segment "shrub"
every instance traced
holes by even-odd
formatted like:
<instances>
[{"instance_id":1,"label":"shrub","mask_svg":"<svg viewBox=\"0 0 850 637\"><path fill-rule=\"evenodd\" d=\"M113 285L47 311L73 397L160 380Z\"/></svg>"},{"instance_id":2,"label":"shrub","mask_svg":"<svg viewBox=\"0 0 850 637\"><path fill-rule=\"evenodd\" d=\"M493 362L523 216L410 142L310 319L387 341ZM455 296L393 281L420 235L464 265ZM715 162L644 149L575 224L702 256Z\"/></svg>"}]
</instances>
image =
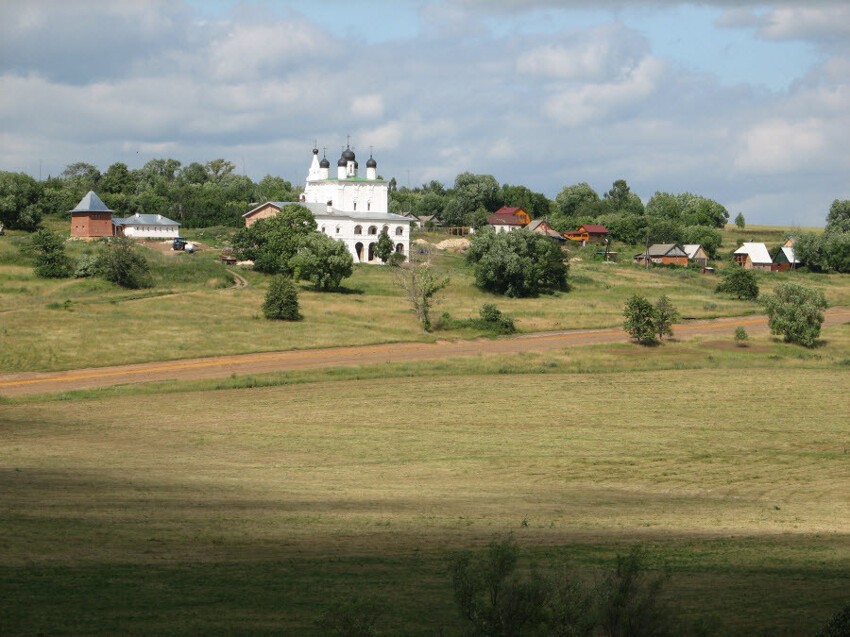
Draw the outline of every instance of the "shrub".
<instances>
[{"instance_id":1,"label":"shrub","mask_svg":"<svg viewBox=\"0 0 850 637\"><path fill-rule=\"evenodd\" d=\"M41 229L34 233L32 239L32 244L35 256L35 266L34 270L36 275L43 278L62 278L69 277L73 271L72 262L65 252L64 240L57 234L45 229Z\"/></svg>"},{"instance_id":2,"label":"shrub","mask_svg":"<svg viewBox=\"0 0 850 637\"><path fill-rule=\"evenodd\" d=\"M657 329L655 317L656 316L655 307L644 297L636 294L628 299L624 309L624 328L627 333L639 343L645 345L653 344L657 342L656 333Z\"/></svg>"},{"instance_id":3,"label":"shrub","mask_svg":"<svg viewBox=\"0 0 850 637\"><path fill-rule=\"evenodd\" d=\"M314 232L301 238L297 251L290 261L290 267L294 274L295 278L310 281L317 289L326 290L338 288L343 278L351 276L353 269L353 259L345 244L318 232Z\"/></svg>"},{"instance_id":4,"label":"shrub","mask_svg":"<svg viewBox=\"0 0 850 637\"><path fill-rule=\"evenodd\" d=\"M727 293L741 300L755 300L759 294L759 290L755 274L751 271L736 265L730 268L723 273L723 280L716 286L715 293Z\"/></svg>"},{"instance_id":5,"label":"shrub","mask_svg":"<svg viewBox=\"0 0 850 637\"><path fill-rule=\"evenodd\" d=\"M302 318L300 314L296 286L290 278L283 275L278 275L273 278L266 293L263 308L264 317L271 320L279 320L296 321Z\"/></svg>"},{"instance_id":6,"label":"shrub","mask_svg":"<svg viewBox=\"0 0 850 637\"><path fill-rule=\"evenodd\" d=\"M96 255L84 254L78 258L75 270L73 276L76 278L90 278L99 275L99 260Z\"/></svg>"},{"instance_id":7,"label":"shrub","mask_svg":"<svg viewBox=\"0 0 850 637\"><path fill-rule=\"evenodd\" d=\"M143 255L139 253L133 241L124 237L116 237L103 246L97 264L97 269L106 280L125 288L136 289L149 287L153 285L149 272L149 267L147 261Z\"/></svg>"},{"instance_id":8,"label":"shrub","mask_svg":"<svg viewBox=\"0 0 850 637\"><path fill-rule=\"evenodd\" d=\"M516 330L515 324L513 318L503 314L495 305L487 303L482 305L479 311L480 320L484 323L484 328L502 334L513 334Z\"/></svg>"},{"instance_id":9,"label":"shrub","mask_svg":"<svg viewBox=\"0 0 850 637\"><path fill-rule=\"evenodd\" d=\"M744 346L749 337L745 329L741 325L735 329L734 337L736 344L740 346Z\"/></svg>"},{"instance_id":10,"label":"shrub","mask_svg":"<svg viewBox=\"0 0 850 637\"><path fill-rule=\"evenodd\" d=\"M829 307L823 292L796 283L788 282L779 284L771 295L766 295L763 301L768 314L768 324L772 333L784 337L785 342L796 343L810 348L816 344L824 319L823 310Z\"/></svg>"}]
</instances>

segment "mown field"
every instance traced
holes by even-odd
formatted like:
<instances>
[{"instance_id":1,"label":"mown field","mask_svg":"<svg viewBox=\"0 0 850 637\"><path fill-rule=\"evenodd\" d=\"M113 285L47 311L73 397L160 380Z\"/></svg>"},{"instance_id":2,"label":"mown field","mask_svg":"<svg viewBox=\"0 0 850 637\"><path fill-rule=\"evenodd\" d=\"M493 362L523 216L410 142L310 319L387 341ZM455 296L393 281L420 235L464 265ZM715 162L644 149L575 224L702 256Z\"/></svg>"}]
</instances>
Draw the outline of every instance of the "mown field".
<instances>
[{"instance_id":1,"label":"mown field","mask_svg":"<svg viewBox=\"0 0 850 637\"><path fill-rule=\"evenodd\" d=\"M354 594L373 596L385 603L384 634L458 634L460 626L445 565L452 550L481 545L512 531L531 562L550 569L563 559L588 579L637 542L673 568L668 595L684 615L713 617L722 622L722 634L810 634L846 601L850 583L850 541L847 366L823 368L703 369L632 372L423 376L374 380L325 380L273 387L0 404L2 594L0 621L6 634L319 634L315 622L328 607Z\"/></svg>"},{"instance_id":2,"label":"mown field","mask_svg":"<svg viewBox=\"0 0 850 637\"><path fill-rule=\"evenodd\" d=\"M639 544L647 549L653 570L668 564L672 576L663 595L678 617L709 620L721 635L814 635L829 617L850 601L850 324L826 328L821 346L808 350L759 335L737 348L731 334L646 348L634 345L590 346L537 354L398 364L135 386L0 401L0 635L322 635L316 620L349 599L374 599L385 610L377 625L384 635L458 635L464 629L452 597L448 565L451 555L512 534L523 550L521 567L555 573L565 565L587 583L597 582L616 556ZM421 333L386 268L360 267L341 293L320 294L301 288L303 322L278 326L258 318L267 280L247 271L248 288L233 288L213 249L192 256L149 253L157 287L129 292L95 281L33 279L21 235L0 238L0 371L44 370L284 348L475 336L471 331ZM525 300L497 298L477 291L460 255L438 254L436 264L453 278L439 310L464 319L485 302L496 302L524 331L618 325L625 297L638 290L651 298L667 293L685 316L709 317L759 312L760 306L713 295L716 279L693 272L597 263L590 250L573 254L571 293ZM822 289L835 305L850 305L850 277L798 272L758 276L764 291L783 280L800 280ZM77 254L92 247L74 243Z\"/></svg>"}]
</instances>

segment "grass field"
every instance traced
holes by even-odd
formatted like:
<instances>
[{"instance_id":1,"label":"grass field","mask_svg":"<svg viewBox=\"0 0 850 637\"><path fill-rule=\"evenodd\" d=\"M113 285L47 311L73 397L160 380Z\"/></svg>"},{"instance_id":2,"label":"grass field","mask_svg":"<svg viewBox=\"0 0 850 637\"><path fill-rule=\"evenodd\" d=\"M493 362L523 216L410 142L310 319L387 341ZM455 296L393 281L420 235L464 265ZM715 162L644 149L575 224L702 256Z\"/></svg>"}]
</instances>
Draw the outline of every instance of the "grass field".
<instances>
[{"instance_id":1,"label":"grass field","mask_svg":"<svg viewBox=\"0 0 850 637\"><path fill-rule=\"evenodd\" d=\"M435 634L441 625L453 635L459 630L445 568L447 555L456 548L480 545L511 530L531 559L545 566L565 558L588 577L633 543L640 542L673 567L670 595L686 614L721 618L724 634L809 634L846 601L850 579L850 514L847 509L850 406L844 398L850 372L840 367L789 372L783 369L695 369L664 372L428 377L320 382L266 388L77 400L0 405L2 476L0 488L3 597L0 624L10 634L318 634L314 622L328 605L356 591L381 598L389 610L382 624L388 634Z\"/></svg>"},{"instance_id":2,"label":"grass field","mask_svg":"<svg viewBox=\"0 0 850 637\"><path fill-rule=\"evenodd\" d=\"M297 323L271 323L261 318L261 307L268 277L240 269L251 284L246 288L227 287L231 277L218 261L215 249L189 255L146 251L157 286L149 290L128 291L95 279L44 280L34 277L26 252L26 238L18 233L0 240L0 372L45 371L214 355L287 349L477 336L471 329L438 331L424 335L393 280L389 267L357 266L353 277L344 281L346 293L318 293L303 285L299 296L305 321ZM449 312L454 318L473 318L482 304L490 301L515 318L519 331L619 326L625 299L637 290L653 299L665 292L685 317L728 316L759 312L759 305L712 294L718 279L690 270L644 269L628 263L605 264L592 261L593 248L576 253L581 260L571 263L572 292L531 299L507 299L478 291L473 285L472 273L460 254L437 253L436 265L452 279L434 315ZM758 275L760 284L767 291L780 281L796 279L823 289L832 304L850 306L850 276L795 273ZM95 250L95 246L73 241L68 249L75 255Z\"/></svg>"},{"instance_id":3,"label":"grass field","mask_svg":"<svg viewBox=\"0 0 850 637\"><path fill-rule=\"evenodd\" d=\"M811 635L850 599L850 406L850 324L826 328L821 346L809 351L762 335L737 348L731 334L646 349L635 345L587 346L543 353L294 372L191 382L139 385L0 401L0 635L320 635L316 620L327 610L352 597L375 598L386 610L378 626L385 635L454 635L462 633L446 566L451 553L512 533L523 550L522 567L555 571L564 563L590 583L636 543L648 548L654 568L668 563L672 576L665 597L686 619L707 618L718 621L720 635ZM422 333L393 284L389 268L359 267L342 293L299 292L305 321L280 325L258 318L267 278L246 270L248 288L233 288L213 249L193 256L148 252L157 285L151 290L128 291L94 280L45 281L33 277L22 234L0 239L0 372L60 369L219 354L401 340L471 337L474 331ZM619 325L624 300L637 290L653 300L666 293L685 316L708 317L759 312L759 306L712 294L718 279L687 271L598 263L590 249L573 253L571 292L537 299L503 299L476 291L462 256L441 252L435 264L453 279L437 312L465 319L493 301L526 331ZM798 280L822 289L834 305L850 305L850 276L797 273L756 275L767 292L779 281ZM725 249L740 239L779 242L785 228L724 229ZM215 228L194 238L216 242L224 231ZM68 249L78 255L94 247L74 242Z\"/></svg>"}]
</instances>

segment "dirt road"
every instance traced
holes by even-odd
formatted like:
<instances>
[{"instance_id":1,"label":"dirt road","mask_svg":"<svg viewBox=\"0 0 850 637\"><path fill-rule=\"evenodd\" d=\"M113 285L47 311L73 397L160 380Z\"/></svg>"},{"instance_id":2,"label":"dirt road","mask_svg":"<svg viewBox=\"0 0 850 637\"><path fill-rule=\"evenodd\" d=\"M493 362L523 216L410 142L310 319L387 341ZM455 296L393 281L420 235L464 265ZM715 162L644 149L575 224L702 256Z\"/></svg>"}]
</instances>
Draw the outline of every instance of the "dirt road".
<instances>
[{"instance_id":1,"label":"dirt road","mask_svg":"<svg viewBox=\"0 0 850 637\"><path fill-rule=\"evenodd\" d=\"M630 340L620 327L603 329L544 332L507 338L466 340L431 343L400 343L305 350L296 350L169 361L48 373L25 373L0 375L0 395L9 397L41 393L49 393L133 383L175 380L181 381L273 372L424 360L435 360L474 356L546 351L584 345L621 343ZM765 316L751 316L683 322L674 327L675 338L683 340L714 335L731 340L735 327L744 326L751 336L768 332ZM832 308L826 312L826 326L850 322L850 308Z\"/></svg>"}]
</instances>

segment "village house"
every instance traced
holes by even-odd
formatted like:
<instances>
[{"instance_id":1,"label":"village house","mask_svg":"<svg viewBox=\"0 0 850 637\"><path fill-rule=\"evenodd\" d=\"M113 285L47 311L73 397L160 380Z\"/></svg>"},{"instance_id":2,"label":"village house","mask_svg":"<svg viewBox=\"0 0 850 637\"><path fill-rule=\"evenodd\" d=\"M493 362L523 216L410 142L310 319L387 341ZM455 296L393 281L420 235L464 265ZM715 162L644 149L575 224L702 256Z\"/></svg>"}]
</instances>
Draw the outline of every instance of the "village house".
<instances>
[{"instance_id":1,"label":"village house","mask_svg":"<svg viewBox=\"0 0 850 637\"><path fill-rule=\"evenodd\" d=\"M143 214L137 213L127 218L116 218L112 220L115 227L115 234L131 238L170 239L178 237L180 224L159 214Z\"/></svg>"},{"instance_id":2,"label":"village house","mask_svg":"<svg viewBox=\"0 0 850 637\"><path fill-rule=\"evenodd\" d=\"M800 266L800 264L795 255L793 244L789 245L783 245L774 260L774 270L783 272L791 269L795 269Z\"/></svg>"},{"instance_id":3,"label":"village house","mask_svg":"<svg viewBox=\"0 0 850 637\"><path fill-rule=\"evenodd\" d=\"M702 267L706 267L708 262L708 255L704 249L700 244L684 244L683 247L688 257L688 262L698 265Z\"/></svg>"},{"instance_id":4,"label":"village house","mask_svg":"<svg viewBox=\"0 0 850 637\"><path fill-rule=\"evenodd\" d=\"M768 250L764 243L746 242L734 252L733 257L736 263L745 269L749 270L754 269L767 271L771 271L773 263Z\"/></svg>"},{"instance_id":5,"label":"village house","mask_svg":"<svg viewBox=\"0 0 850 637\"><path fill-rule=\"evenodd\" d=\"M567 239L578 242L583 246L592 241L603 242L608 238L609 232L605 226L600 224L584 224L574 231L569 231L562 234Z\"/></svg>"},{"instance_id":6,"label":"village house","mask_svg":"<svg viewBox=\"0 0 850 637\"><path fill-rule=\"evenodd\" d=\"M525 210L520 207L511 207L503 206L487 218L487 225L493 228L495 232L500 233L515 231L523 228L531 222L531 216Z\"/></svg>"},{"instance_id":7,"label":"village house","mask_svg":"<svg viewBox=\"0 0 850 637\"><path fill-rule=\"evenodd\" d=\"M526 229L532 232L543 235L561 244L565 243L566 240L562 234L550 226L545 219L535 219L526 226Z\"/></svg>"},{"instance_id":8,"label":"village house","mask_svg":"<svg viewBox=\"0 0 850 637\"><path fill-rule=\"evenodd\" d=\"M108 237L114 236L115 232L112 216L113 211L107 207L94 191L89 191L80 201L74 209L70 211L71 215L71 221L70 236L85 239Z\"/></svg>"},{"instance_id":9,"label":"village house","mask_svg":"<svg viewBox=\"0 0 850 637\"><path fill-rule=\"evenodd\" d=\"M245 225L249 227L261 219L274 216L286 205L299 205L310 211L316 222L319 231L345 244L356 263L382 263L375 255L375 247L381 233L386 232L392 241L396 252L409 256L411 219L388 212L388 182L377 177L377 162L371 155L366 164L366 177L359 176L359 165L354 152L349 146L342 153L337 165L336 176L331 176L329 160L325 157L319 160L319 149L314 147L312 162L309 169L304 192L298 202L269 201L259 205L244 214Z\"/></svg>"},{"instance_id":10,"label":"village house","mask_svg":"<svg viewBox=\"0 0 850 637\"><path fill-rule=\"evenodd\" d=\"M673 265L688 266L688 256L681 244L654 244L644 252L634 256L635 263L645 265L649 262L661 265Z\"/></svg>"}]
</instances>

